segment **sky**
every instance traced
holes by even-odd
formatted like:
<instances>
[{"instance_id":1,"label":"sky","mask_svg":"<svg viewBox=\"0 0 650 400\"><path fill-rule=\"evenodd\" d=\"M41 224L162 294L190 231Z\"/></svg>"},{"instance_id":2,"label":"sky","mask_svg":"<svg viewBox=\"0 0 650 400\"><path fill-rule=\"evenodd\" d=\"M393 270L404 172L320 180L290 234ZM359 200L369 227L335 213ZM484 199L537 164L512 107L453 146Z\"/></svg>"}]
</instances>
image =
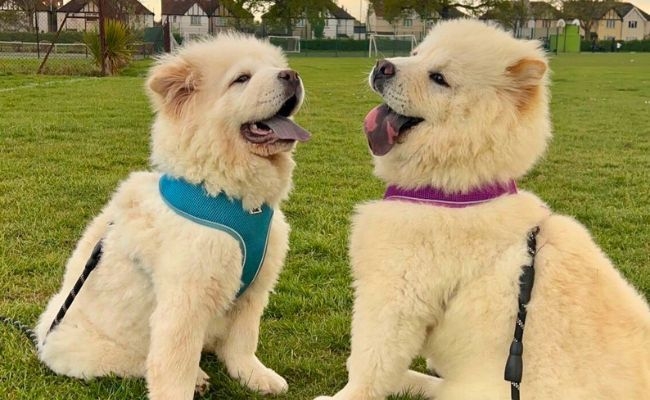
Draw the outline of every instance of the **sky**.
<instances>
[{"instance_id":1,"label":"sky","mask_svg":"<svg viewBox=\"0 0 650 400\"><path fill-rule=\"evenodd\" d=\"M365 15L368 3L367 0L336 0L337 4L343 7L354 17L363 22L365 19ZM160 12L160 0L140 0L141 2L156 14L156 18L159 18ZM650 15L650 0L627 0Z\"/></svg>"}]
</instances>

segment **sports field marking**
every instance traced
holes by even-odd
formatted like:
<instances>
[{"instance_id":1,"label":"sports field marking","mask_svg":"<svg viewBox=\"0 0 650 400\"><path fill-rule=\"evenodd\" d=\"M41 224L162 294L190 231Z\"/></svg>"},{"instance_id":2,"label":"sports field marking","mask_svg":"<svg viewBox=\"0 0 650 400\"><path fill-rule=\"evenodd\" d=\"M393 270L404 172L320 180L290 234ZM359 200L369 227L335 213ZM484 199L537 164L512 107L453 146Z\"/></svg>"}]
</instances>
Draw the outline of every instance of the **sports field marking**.
<instances>
[{"instance_id":1,"label":"sports field marking","mask_svg":"<svg viewBox=\"0 0 650 400\"><path fill-rule=\"evenodd\" d=\"M98 79L93 77L88 77L86 78L80 78L60 80L46 82L40 83L35 83L29 84L8 88L0 89L0 93L3 92L7 92L16 91L22 89L28 89L36 87L40 87L51 86L60 83L74 83L83 81L87 81L91 79Z\"/></svg>"}]
</instances>

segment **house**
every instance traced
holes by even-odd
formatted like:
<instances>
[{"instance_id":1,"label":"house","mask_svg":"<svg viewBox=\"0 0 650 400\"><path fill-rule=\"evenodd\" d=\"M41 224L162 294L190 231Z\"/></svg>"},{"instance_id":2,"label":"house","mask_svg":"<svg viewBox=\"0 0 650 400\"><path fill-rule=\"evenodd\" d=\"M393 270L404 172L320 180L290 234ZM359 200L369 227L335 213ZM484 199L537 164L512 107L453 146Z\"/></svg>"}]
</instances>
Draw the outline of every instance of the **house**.
<instances>
[{"instance_id":1,"label":"house","mask_svg":"<svg viewBox=\"0 0 650 400\"><path fill-rule=\"evenodd\" d=\"M549 3L544 1L529 1L528 18L528 22L526 27L527 31L523 36L532 39L541 39L545 40L552 34L556 34L559 28L556 24L561 17L561 12Z\"/></svg>"},{"instance_id":2,"label":"house","mask_svg":"<svg viewBox=\"0 0 650 400\"><path fill-rule=\"evenodd\" d=\"M646 37L650 36L650 15L630 3L624 2L622 3L616 3L599 17L597 23L593 29L600 40L642 40Z\"/></svg>"},{"instance_id":3,"label":"house","mask_svg":"<svg viewBox=\"0 0 650 400\"><path fill-rule=\"evenodd\" d=\"M34 32L37 27L42 31L47 27L47 19L44 20L43 27L39 25L36 17L38 10L44 6L40 1L28 0L0 0L0 31L25 32Z\"/></svg>"},{"instance_id":4,"label":"house","mask_svg":"<svg viewBox=\"0 0 650 400\"><path fill-rule=\"evenodd\" d=\"M44 0L37 3L35 10L34 23L35 27L38 27L40 32L55 32L58 30L57 21L57 11L63 4L63 0Z\"/></svg>"},{"instance_id":5,"label":"house","mask_svg":"<svg viewBox=\"0 0 650 400\"><path fill-rule=\"evenodd\" d=\"M317 23L312 24L303 11L289 18L292 31L288 32L288 26L284 26L278 15L280 12L276 5L272 5L266 13L262 16L262 20L268 28L266 33L274 35L299 36L304 39L310 39L316 37L328 38L347 37L354 38L355 30L355 18L344 9L340 7L333 2L328 2L325 8L317 13L321 20L322 26L319 27ZM322 29L322 32L317 32Z\"/></svg>"},{"instance_id":6,"label":"house","mask_svg":"<svg viewBox=\"0 0 650 400\"><path fill-rule=\"evenodd\" d=\"M214 34L218 32L235 28L245 30L253 25L254 16L235 2L222 2L218 0L161 0L161 11L162 21L169 24L171 31L178 34L185 40L201 36Z\"/></svg>"},{"instance_id":7,"label":"house","mask_svg":"<svg viewBox=\"0 0 650 400\"><path fill-rule=\"evenodd\" d=\"M340 7L334 3L329 3L328 9L325 13L325 19L324 21L325 25L323 35L326 38L336 38L342 36L352 38L354 35L355 18L351 15L343 8Z\"/></svg>"},{"instance_id":8,"label":"house","mask_svg":"<svg viewBox=\"0 0 650 400\"><path fill-rule=\"evenodd\" d=\"M367 32L371 34L386 35L414 35L418 41L423 39L424 37L437 20L443 19L439 12L433 12L430 18L423 20L417 12L406 8L399 17L391 21L384 18L384 13L381 5L369 6L367 18ZM453 6L447 10L446 19L466 18L468 16Z\"/></svg>"},{"instance_id":9,"label":"house","mask_svg":"<svg viewBox=\"0 0 650 400\"><path fill-rule=\"evenodd\" d=\"M85 31L98 29L98 22L99 10L97 0L71 0L57 10L57 26L60 26L65 19L64 30L75 31ZM115 19L121 20L133 29L142 29L154 26L154 13L137 0L115 0L111 1L104 1L104 8L103 12L105 17Z\"/></svg>"},{"instance_id":10,"label":"house","mask_svg":"<svg viewBox=\"0 0 650 400\"><path fill-rule=\"evenodd\" d=\"M549 3L544 1L530 1L527 8L501 10L498 8L492 8L478 18L499 25L506 30L512 33L514 37L541 40L546 42L551 35L556 35L561 30L558 26L558 22L562 16L561 12ZM522 3L514 3L518 5Z\"/></svg>"}]
</instances>

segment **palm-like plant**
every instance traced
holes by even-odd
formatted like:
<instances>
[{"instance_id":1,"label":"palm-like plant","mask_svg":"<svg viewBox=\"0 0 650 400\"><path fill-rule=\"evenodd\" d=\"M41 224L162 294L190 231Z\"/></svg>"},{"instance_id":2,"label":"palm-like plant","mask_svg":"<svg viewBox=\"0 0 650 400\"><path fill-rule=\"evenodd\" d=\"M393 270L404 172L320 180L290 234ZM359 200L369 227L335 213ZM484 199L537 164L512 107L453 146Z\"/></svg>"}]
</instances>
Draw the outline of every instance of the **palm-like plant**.
<instances>
[{"instance_id":1,"label":"palm-like plant","mask_svg":"<svg viewBox=\"0 0 650 400\"><path fill-rule=\"evenodd\" d=\"M134 39L127 25L118 20L110 19L105 20L104 30L106 39L106 70L108 74L113 75L117 73L126 66L128 65L132 58L131 47ZM93 55L96 65L101 68L102 60L100 41L98 32L89 32L84 35L84 41Z\"/></svg>"}]
</instances>

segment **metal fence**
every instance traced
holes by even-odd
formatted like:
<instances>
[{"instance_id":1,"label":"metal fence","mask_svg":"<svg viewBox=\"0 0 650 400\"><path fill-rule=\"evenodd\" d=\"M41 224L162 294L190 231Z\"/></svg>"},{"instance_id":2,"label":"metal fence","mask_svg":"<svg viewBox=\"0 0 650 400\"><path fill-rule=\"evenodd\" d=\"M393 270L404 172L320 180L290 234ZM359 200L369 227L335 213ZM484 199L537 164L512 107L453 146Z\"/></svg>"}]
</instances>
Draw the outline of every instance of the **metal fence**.
<instances>
[{"instance_id":1,"label":"metal fence","mask_svg":"<svg viewBox=\"0 0 650 400\"><path fill-rule=\"evenodd\" d=\"M0 75L15 74L31 74L36 73L74 75L89 75L98 73L97 62L84 40L84 35L97 35L98 27L98 19L82 18L69 14L34 10L30 13L18 10L9 10L0 8ZM130 47L134 59L150 57L155 51L155 43L146 41L145 31L134 32L137 41Z\"/></svg>"}]
</instances>

